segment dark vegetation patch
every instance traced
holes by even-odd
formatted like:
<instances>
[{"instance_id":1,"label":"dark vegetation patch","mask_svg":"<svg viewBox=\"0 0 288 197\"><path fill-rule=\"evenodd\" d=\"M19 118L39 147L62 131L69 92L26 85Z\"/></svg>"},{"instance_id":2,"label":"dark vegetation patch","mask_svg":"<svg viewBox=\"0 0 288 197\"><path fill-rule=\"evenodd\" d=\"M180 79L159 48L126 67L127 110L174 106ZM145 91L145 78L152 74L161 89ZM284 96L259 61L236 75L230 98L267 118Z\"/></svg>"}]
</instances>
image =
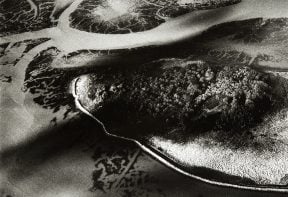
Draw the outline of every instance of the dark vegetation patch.
<instances>
[{"instance_id":1,"label":"dark vegetation patch","mask_svg":"<svg viewBox=\"0 0 288 197\"><path fill-rule=\"evenodd\" d=\"M270 76L248 67L235 65L222 67L218 65L211 66L203 63L196 63L192 61L157 61L138 68L106 68L88 76L89 81L85 85L88 90L87 94L80 95L80 100L85 101L83 105L90 109L93 114L103 122L109 131L116 131L120 134L129 137L136 135L147 134L151 131L153 134L174 133L190 133L193 135L212 130L223 130L229 132L239 132L252 127L261 122L264 116L273 106L278 98L272 93L271 80Z\"/></svg>"}]
</instances>

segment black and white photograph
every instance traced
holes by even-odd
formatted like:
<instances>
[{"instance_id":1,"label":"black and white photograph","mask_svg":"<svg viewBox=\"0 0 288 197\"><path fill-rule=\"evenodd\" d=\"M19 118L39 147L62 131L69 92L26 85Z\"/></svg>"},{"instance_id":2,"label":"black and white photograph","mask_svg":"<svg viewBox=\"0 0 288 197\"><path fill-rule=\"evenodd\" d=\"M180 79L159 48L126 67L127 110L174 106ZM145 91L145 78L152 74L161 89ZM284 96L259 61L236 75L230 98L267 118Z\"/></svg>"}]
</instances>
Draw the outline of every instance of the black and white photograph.
<instances>
[{"instance_id":1,"label":"black and white photograph","mask_svg":"<svg viewBox=\"0 0 288 197\"><path fill-rule=\"evenodd\" d=\"M288 196L288 0L0 0L0 197L279 197Z\"/></svg>"}]
</instances>

